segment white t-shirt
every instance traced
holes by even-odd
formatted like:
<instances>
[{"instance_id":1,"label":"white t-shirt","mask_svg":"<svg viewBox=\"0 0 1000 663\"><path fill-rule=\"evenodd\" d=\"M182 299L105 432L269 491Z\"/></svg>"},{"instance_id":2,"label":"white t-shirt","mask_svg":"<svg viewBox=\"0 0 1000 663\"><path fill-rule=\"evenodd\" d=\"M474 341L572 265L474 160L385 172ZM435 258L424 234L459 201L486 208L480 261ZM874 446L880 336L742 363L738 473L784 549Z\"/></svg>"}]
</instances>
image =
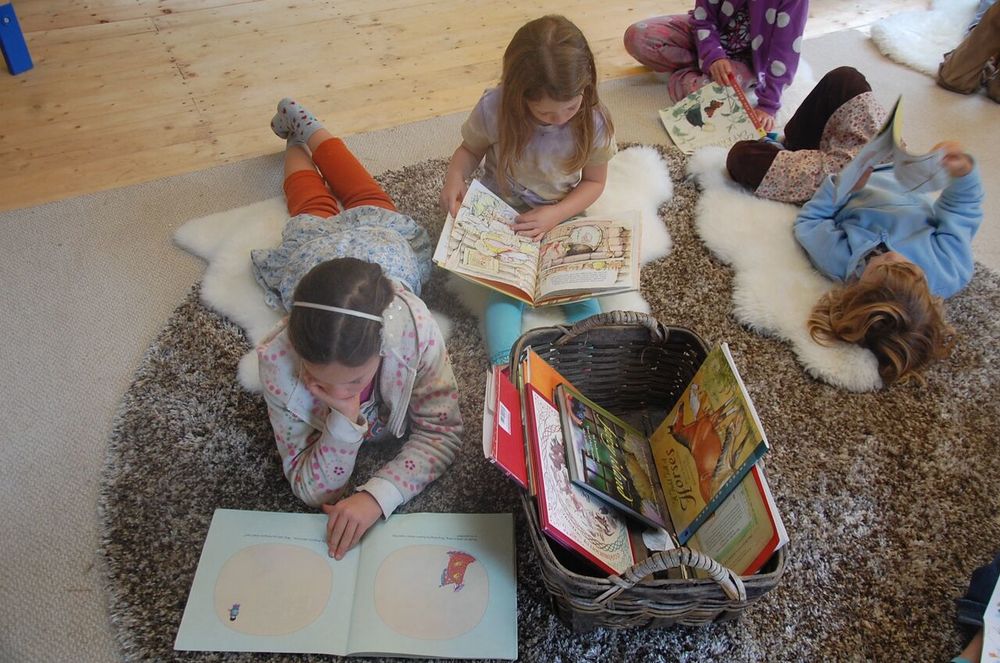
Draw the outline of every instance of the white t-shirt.
<instances>
[{"instance_id":1,"label":"white t-shirt","mask_svg":"<svg viewBox=\"0 0 1000 663\"><path fill-rule=\"evenodd\" d=\"M538 124L521 158L513 167L513 182L508 177L509 193L505 193L499 188L497 171L499 140L498 114L501 98L501 86L485 91L461 129L464 144L477 151L485 151L485 175L482 183L516 208L534 207L559 202L581 182L582 170L567 172L564 168L565 161L574 153L574 141L570 123L560 126ZM586 166L606 164L618 150L613 135L609 136L606 125L598 112L594 109L595 140Z\"/></svg>"}]
</instances>

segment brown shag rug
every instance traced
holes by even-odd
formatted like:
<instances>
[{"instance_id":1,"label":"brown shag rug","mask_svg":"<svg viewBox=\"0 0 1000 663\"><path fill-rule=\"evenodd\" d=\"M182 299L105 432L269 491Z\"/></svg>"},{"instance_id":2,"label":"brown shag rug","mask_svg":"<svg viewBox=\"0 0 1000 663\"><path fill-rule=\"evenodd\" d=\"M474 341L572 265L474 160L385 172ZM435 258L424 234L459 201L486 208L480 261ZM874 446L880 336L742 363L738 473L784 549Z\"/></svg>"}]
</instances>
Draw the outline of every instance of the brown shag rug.
<instances>
[{"instance_id":1,"label":"brown shag rug","mask_svg":"<svg viewBox=\"0 0 1000 663\"><path fill-rule=\"evenodd\" d=\"M522 661L750 661L853 660L912 661L949 660L964 643L953 624L953 599L964 592L971 569L990 560L1000 545L1000 459L996 439L1000 421L1000 278L980 267L969 287L948 303L949 318L961 336L952 357L927 373L927 386L902 386L880 393L848 394L807 377L785 344L742 328L731 318L731 270L710 255L694 233L693 216L698 190L684 179L684 158L675 149L664 150L675 184L674 198L660 210L675 243L671 255L644 268L642 293L661 322L692 328L708 342L728 341L773 445L767 461L770 480L790 535L789 564L781 584L733 623L655 630L600 630L581 636L569 631L552 614L528 537L518 536L519 654ZM282 477L262 399L236 385L236 363L250 346L239 328L201 305L196 285L147 352L121 404L110 442L101 498L102 544L114 627L127 660L330 660L319 656L178 653L171 647L214 508L303 511ZM465 445L453 468L403 511L516 512L521 533L525 525L514 486L482 458L480 427L486 358L475 320L446 292L444 274L438 269L424 293L429 305L456 321L449 345L461 391L461 405L466 424ZM437 234L441 221L435 205L445 162L435 159L379 177L400 207ZM394 449L366 449L355 474L363 481Z\"/></svg>"}]
</instances>

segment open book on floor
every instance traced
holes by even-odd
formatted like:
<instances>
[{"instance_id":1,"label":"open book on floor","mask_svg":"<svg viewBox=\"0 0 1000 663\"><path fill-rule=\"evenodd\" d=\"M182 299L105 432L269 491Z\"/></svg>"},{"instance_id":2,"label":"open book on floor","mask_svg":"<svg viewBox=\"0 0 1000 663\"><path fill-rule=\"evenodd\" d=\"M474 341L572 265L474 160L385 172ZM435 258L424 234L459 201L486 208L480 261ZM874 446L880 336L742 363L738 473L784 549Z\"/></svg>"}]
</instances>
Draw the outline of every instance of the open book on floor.
<instances>
[{"instance_id":1,"label":"open book on floor","mask_svg":"<svg viewBox=\"0 0 1000 663\"><path fill-rule=\"evenodd\" d=\"M457 514L435 513L397 514L373 527L358 545L339 561L328 556L325 538L326 515L319 513L278 513L218 509L213 516L174 645L175 650L273 652L420 657L516 659L517 655L516 575L514 569L513 517L509 514Z\"/></svg>"},{"instance_id":2,"label":"open book on floor","mask_svg":"<svg viewBox=\"0 0 1000 663\"><path fill-rule=\"evenodd\" d=\"M916 194L943 189L948 184L949 176L941 161L943 155L941 151L933 151L922 154L911 154L902 141L902 97L898 97L881 130L842 170L836 178L835 200L839 203L843 202L864 175L866 171L891 160L894 177L907 190Z\"/></svg>"},{"instance_id":3,"label":"open book on floor","mask_svg":"<svg viewBox=\"0 0 1000 663\"><path fill-rule=\"evenodd\" d=\"M739 85L724 86L712 83L696 90L672 106L659 111L661 121L676 146L688 156L701 147L710 146L730 147L740 140L757 140L765 134L756 123L756 117Z\"/></svg>"},{"instance_id":4,"label":"open book on floor","mask_svg":"<svg viewBox=\"0 0 1000 663\"><path fill-rule=\"evenodd\" d=\"M639 222L637 212L627 212L614 219L591 217L577 218L558 224L537 242L516 234L511 227L517 215L516 211L478 181L473 181L455 217L448 215L434 254L434 263L460 276L504 293L531 306L543 306L587 299L595 296L639 290Z\"/></svg>"}]
</instances>

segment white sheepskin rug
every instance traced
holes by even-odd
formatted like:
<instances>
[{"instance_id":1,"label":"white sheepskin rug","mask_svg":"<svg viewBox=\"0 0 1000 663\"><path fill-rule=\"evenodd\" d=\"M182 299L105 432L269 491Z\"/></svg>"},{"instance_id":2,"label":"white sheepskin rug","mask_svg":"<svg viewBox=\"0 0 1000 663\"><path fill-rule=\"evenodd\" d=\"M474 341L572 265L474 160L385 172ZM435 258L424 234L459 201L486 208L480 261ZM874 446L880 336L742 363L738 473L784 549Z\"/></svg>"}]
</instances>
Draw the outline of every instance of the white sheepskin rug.
<instances>
[{"instance_id":1,"label":"white sheepskin rug","mask_svg":"<svg viewBox=\"0 0 1000 663\"><path fill-rule=\"evenodd\" d=\"M821 345L811 339L805 323L816 301L834 285L813 268L806 255L794 238L792 229L799 207L756 198L730 179L725 168L726 149L713 147L700 150L689 159L688 172L699 180L702 190L696 213L697 230L708 249L734 269L733 307L735 317L743 324L761 333L778 337L790 343L797 358L809 374L830 384L854 392L872 391L882 387L876 358L871 352L851 344Z\"/></svg>"},{"instance_id":2,"label":"white sheepskin rug","mask_svg":"<svg viewBox=\"0 0 1000 663\"><path fill-rule=\"evenodd\" d=\"M873 25L871 29L871 38L881 52L892 60L935 78L943 55L952 50L962 41L978 4L977 0L935 0L928 11L912 11L895 14L884 19Z\"/></svg>"},{"instance_id":3,"label":"white sheepskin rug","mask_svg":"<svg viewBox=\"0 0 1000 663\"><path fill-rule=\"evenodd\" d=\"M262 293L252 274L249 256L252 249L273 247L280 243L281 232L288 217L283 196L278 196L257 203L191 220L178 229L174 237L177 244L208 263L202 282L201 297L205 304L242 327L253 345L265 336L282 316L264 304ZM657 209L672 197L673 187L666 164L655 148L639 146L624 150L611 159L605 191L589 210L587 214L612 216L624 210L639 210L642 219L641 262L645 263L667 255L671 247L671 239ZM486 289L453 276L448 285L468 309L482 319ZM651 309L637 292L601 298L602 310L634 310L648 313ZM240 383L250 391L260 391L256 352L250 351L240 361L238 376ZM524 318L524 330L564 322L559 307L529 310ZM434 313L446 339L452 324L445 316Z\"/></svg>"}]
</instances>

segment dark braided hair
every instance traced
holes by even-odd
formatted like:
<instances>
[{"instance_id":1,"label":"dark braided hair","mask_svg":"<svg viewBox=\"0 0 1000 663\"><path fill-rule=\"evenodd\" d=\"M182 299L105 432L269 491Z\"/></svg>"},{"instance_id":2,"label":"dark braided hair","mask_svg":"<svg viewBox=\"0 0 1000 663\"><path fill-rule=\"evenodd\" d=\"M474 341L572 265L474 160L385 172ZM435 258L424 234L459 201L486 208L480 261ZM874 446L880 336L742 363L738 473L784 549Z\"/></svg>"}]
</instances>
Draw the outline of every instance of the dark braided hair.
<instances>
[{"instance_id":1,"label":"dark braided hair","mask_svg":"<svg viewBox=\"0 0 1000 663\"><path fill-rule=\"evenodd\" d=\"M351 367L359 366L380 352L382 324L376 321L340 313L301 307L292 307L287 328L289 340L295 350L303 360L315 364L339 363ZM321 263L313 268L301 279L294 292L294 300L348 309L380 316L394 298L394 288L378 264L351 258L338 258Z\"/></svg>"}]
</instances>

